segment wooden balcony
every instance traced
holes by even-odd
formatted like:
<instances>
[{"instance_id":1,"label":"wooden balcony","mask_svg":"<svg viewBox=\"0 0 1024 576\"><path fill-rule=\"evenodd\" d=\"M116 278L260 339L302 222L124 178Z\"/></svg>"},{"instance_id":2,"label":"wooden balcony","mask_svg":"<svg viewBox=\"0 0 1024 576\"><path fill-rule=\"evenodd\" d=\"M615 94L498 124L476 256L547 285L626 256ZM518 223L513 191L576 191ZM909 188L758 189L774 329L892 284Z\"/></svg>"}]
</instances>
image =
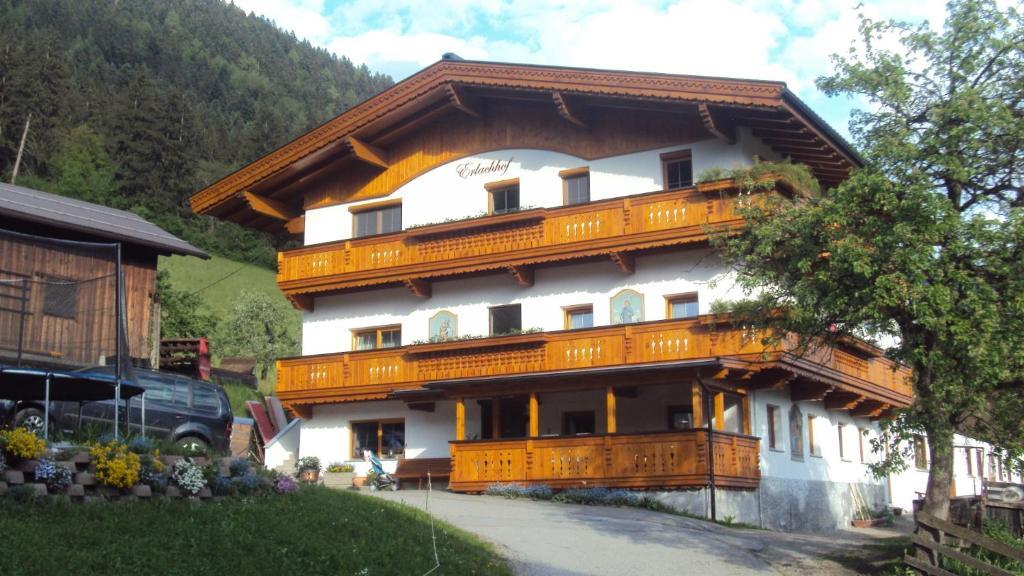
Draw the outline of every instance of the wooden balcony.
<instances>
[{"instance_id":1,"label":"wooden balcony","mask_svg":"<svg viewBox=\"0 0 1024 576\"><path fill-rule=\"evenodd\" d=\"M793 347L788 341L771 348L762 343L762 334L725 323L714 323L711 316L692 319L656 321L643 323L415 345L387 349L279 359L277 395L292 406L320 403L387 398L394 391L422 389L443 382L557 373L571 375L573 371L589 371L615 367L647 367L693 360L711 360L721 365L720 378L740 379L745 387L775 386L796 378L813 379L828 393L834 391L850 395L849 401L866 398L877 404L876 409L907 406L912 395L906 370L894 370L894 365L882 357L864 358L841 348L798 359L787 352Z\"/></svg>"},{"instance_id":2,"label":"wooden balcony","mask_svg":"<svg viewBox=\"0 0 1024 576\"><path fill-rule=\"evenodd\" d=\"M662 488L703 487L710 483L707 450L707 431L702 429L635 434L621 434L451 442L452 466L450 490L475 493L494 483L544 484L556 488L583 487ZM716 486L737 488L755 488L759 482L759 440L755 437L719 431L713 431L713 466Z\"/></svg>"},{"instance_id":3,"label":"wooden balcony","mask_svg":"<svg viewBox=\"0 0 1024 576\"><path fill-rule=\"evenodd\" d=\"M533 283L529 267L549 262L601 256L610 257L624 269L631 269L630 253L640 250L706 241L710 226L720 227L741 224L742 219L735 209L738 196L732 181L718 181L678 190L645 194L555 208L542 208L409 229L396 233L308 246L279 253L278 283L281 290L300 306L310 307L312 294L372 286L405 284L419 296L428 296L430 280L460 274L503 269L510 270L521 284Z\"/></svg>"}]
</instances>

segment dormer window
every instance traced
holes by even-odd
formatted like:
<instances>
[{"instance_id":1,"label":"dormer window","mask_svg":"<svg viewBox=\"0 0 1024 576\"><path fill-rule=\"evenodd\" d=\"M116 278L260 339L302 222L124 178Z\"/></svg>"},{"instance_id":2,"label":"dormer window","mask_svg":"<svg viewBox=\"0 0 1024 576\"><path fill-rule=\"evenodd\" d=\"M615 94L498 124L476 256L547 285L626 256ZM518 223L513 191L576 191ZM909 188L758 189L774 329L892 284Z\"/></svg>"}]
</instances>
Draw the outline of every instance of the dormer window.
<instances>
[{"instance_id":1,"label":"dormer window","mask_svg":"<svg viewBox=\"0 0 1024 576\"><path fill-rule=\"evenodd\" d=\"M489 195L489 214L500 214L517 211L520 207L519 180L518 179L507 180L489 183L484 186Z\"/></svg>"},{"instance_id":2,"label":"dormer window","mask_svg":"<svg viewBox=\"0 0 1024 576\"><path fill-rule=\"evenodd\" d=\"M692 156L690 149L661 154L664 188L667 190L672 190L692 186L693 182Z\"/></svg>"},{"instance_id":3,"label":"dormer window","mask_svg":"<svg viewBox=\"0 0 1024 576\"><path fill-rule=\"evenodd\" d=\"M400 202L389 201L385 203L376 203L349 207L354 219L353 226L353 237L362 237L402 231L402 209Z\"/></svg>"}]
</instances>

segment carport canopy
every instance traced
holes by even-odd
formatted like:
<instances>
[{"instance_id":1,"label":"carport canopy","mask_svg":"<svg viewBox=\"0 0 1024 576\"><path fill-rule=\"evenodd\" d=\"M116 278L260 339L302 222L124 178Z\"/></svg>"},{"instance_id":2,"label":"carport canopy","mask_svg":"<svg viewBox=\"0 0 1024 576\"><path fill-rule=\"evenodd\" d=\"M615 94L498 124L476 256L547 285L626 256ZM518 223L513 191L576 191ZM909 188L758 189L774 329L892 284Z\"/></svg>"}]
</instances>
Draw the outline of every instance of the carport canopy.
<instances>
[{"instance_id":1,"label":"carport canopy","mask_svg":"<svg viewBox=\"0 0 1024 576\"><path fill-rule=\"evenodd\" d=\"M49 400L87 402L112 399L117 398L117 382L114 375L92 372L76 372L60 371L32 368L16 368L0 367L0 398L11 400L25 400L45 401L47 397L47 381L49 381ZM144 393L146 389L122 380L121 385L120 398L125 400Z\"/></svg>"}]
</instances>

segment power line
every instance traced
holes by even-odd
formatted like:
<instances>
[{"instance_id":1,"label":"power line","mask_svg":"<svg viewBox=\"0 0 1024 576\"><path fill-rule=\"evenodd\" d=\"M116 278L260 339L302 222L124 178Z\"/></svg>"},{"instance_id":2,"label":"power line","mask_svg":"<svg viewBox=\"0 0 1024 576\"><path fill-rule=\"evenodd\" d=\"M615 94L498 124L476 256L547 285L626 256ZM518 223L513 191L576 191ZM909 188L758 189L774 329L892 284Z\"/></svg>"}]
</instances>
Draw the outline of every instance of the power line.
<instances>
[{"instance_id":1,"label":"power line","mask_svg":"<svg viewBox=\"0 0 1024 576\"><path fill-rule=\"evenodd\" d=\"M241 264L237 269L232 272L213 282L199 289L189 293L189 296L193 296L219 283L236 274L242 270L247 265Z\"/></svg>"}]
</instances>

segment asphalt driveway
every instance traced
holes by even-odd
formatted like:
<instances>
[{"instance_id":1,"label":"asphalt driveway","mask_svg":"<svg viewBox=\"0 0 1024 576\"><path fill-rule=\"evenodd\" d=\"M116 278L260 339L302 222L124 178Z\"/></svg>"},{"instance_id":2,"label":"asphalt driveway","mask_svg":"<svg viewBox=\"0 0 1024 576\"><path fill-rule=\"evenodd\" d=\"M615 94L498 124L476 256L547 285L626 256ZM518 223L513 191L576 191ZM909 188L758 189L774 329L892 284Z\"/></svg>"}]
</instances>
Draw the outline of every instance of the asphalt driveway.
<instances>
[{"instance_id":1,"label":"asphalt driveway","mask_svg":"<svg viewBox=\"0 0 1024 576\"><path fill-rule=\"evenodd\" d=\"M575 505L456 494L435 490L431 495L430 508L436 516L495 543L503 554L512 561L518 574L526 576L631 575L661 575L738 576L772 574L811 575L846 575L855 573L835 563L821 559L824 554L846 550L887 534L844 531L823 535L786 534L757 530L731 528L689 518L639 509ZM378 497L421 508L427 507L427 492L419 490L403 490L398 492L377 493Z\"/></svg>"}]
</instances>

